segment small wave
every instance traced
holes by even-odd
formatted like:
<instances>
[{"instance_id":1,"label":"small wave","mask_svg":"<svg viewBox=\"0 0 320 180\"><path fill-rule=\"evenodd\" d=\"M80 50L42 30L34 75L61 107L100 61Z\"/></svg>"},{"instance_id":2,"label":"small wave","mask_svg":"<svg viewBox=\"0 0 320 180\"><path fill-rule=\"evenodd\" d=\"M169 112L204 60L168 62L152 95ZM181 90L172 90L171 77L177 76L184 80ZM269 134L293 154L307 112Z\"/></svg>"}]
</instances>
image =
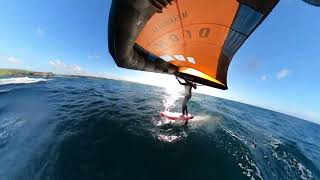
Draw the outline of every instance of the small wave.
<instances>
[{"instance_id":1,"label":"small wave","mask_svg":"<svg viewBox=\"0 0 320 180\"><path fill-rule=\"evenodd\" d=\"M299 175L301 179L306 180L310 180L314 178L313 173L300 162L291 155L293 154L287 153L284 151L285 143L276 138L271 136L270 142L268 143L272 148L272 156L278 160L279 161L283 163L283 166L287 167L286 169L288 174L292 174Z\"/></svg>"},{"instance_id":2,"label":"small wave","mask_svg":"<svg viewBox=\"0 0 320 180\"><path fill-rule=\"evenodd\" d=\"M280 140L276 138L271 136L271 140L268 144L274 149L276 149L280 146L279 145L283 144Z\"/></svg>"},{"instance_id":3,"label":"small wave","mask_svg":"<svg viewBox=\"0 0 320 180\"><path fill-rule=\"evenodd\" d=\"M246 142L244 140L230 130L228 129L224 129L225 131L226 132L231 136L243 142Z\"/></svg>"},{"instance_id":4,"label":"small wave","mask_svg":"<svg viewBox=\"0 0 320 180\"><path fill-rule=\"evenodd\" d=\"M224 131L232 137L239 140L245 144L249 146L253 149L256 149L257 145L257 143L255 141L245 137L240 136L242 135L237 135L237 134L228 129L225 129L224 127Z\"/></svg>"},{"instance_id":5,"label":"small wave","mask_svg":"<svg viewBox=\"0 0 320 180\"><path fill-rule=\"evenodd\" d=\"M18 116L14 116L10 117L1 117L2 119L2 123L0 126L0 148L4 146L7 142L9 142L10 137L13 136L17 128L18 128L24 124L24 121Z\"/></svg>"},{"instance_id":6,"label":"small wave","mask_svg":"<svg viewBox=\"0 0 320 180\"><path fill-rule=\"evenodd\" d=\"M312 179L313 177L312 172L303 165L301 163L297 163L299 171L300 171L300 175L301 179L305 180Z\"/></svg>"},{"instance_id":7,"label":"small wave","mask_svg":"<svg viewBox=\"0 0 320 180\"><path fill-rule=\"evenodd\" d=\"M18 77L16 78L12 78L0 79L0 85L18 84L26 84L39 82L43 81L47 81L47 79L41 78L36 78L22 77Z\"/></svg>"},{"instance_id":8,"label":"small wave","mask_svg":"<svg viewBox=\"0 0 320 180\"><path fill-rule=\"evenodd\" d=\"M245 155L245 160L247 160L243 163L238 163L238 165L243 171L244 169L243 174L246 175L248 178L249 176L251 180L255 180L257 178L261 179L259 180L264 180L264 178L263 178L260 170L257 166L248 156L249 155Z\"/></svg>"},{"instance_id":9,"label":"small wave","mask_svg":"<svg viewBox=\"0 0 320 180\"><path fill-rule=\"evenodd\" d=\"M11 90L0 90L0 95L2 93L6 93L10 91Z\"/></svg>"}]
</instances>

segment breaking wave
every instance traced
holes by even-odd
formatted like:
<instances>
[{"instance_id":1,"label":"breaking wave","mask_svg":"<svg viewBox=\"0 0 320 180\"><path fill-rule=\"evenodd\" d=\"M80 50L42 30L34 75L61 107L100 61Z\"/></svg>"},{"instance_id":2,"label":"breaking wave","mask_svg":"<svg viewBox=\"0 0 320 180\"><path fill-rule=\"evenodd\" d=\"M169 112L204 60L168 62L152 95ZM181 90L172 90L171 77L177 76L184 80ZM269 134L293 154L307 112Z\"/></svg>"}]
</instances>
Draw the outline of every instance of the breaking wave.
<instances>
[{"instance_id":1,"label":"breaking wave","mask_svg":"<svg viewBox=\"0 0 320 180\"><path fill-rule=\"evenodd\" d=\"M10 78L0 79L0 85L18 84L25 84L34 83L46 81L49 79L40 78L36 78L24 77L17 77L15 78Z\"/></svg>"}]
</instances>

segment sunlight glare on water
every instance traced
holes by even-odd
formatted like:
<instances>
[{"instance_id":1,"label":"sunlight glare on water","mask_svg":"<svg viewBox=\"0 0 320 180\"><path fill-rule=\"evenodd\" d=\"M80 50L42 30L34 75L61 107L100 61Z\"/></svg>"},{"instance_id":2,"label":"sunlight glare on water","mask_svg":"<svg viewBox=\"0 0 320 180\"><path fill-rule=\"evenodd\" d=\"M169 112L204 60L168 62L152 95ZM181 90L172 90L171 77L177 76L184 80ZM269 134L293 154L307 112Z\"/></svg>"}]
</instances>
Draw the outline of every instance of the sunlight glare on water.
<instances>
[{"instance_id":1,"label":"sunlight glare on water","mask_svg":"<svg viewBox=\"0 0 320 180\"><path fill-rule=\"evenodd\" d=\"M168 83L168 84L165 88L166 95L164 96L163 103L164 109L165 111L169 111L176 105L177 101L181 98L183 98L183 90L181 86L176 84Z\"/></svg>"}]
</instances>

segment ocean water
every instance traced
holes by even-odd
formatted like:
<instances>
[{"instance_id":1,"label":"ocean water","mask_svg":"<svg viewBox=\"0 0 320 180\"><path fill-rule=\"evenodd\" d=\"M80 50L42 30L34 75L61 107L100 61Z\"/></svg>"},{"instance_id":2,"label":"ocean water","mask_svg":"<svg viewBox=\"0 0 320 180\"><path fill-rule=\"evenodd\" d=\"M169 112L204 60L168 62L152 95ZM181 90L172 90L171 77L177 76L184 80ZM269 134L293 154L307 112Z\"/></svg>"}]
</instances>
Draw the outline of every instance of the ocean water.
<instances>
[{"instance_id":1,"label":"ocean water","mask_svg":"<svg viewBox=\"0 0 320 180\"><path fill-rule=\"evenodd\" d=\"M60 77L48 79L24 77L22 78L1 78L0 83L0 179L36 180L59 179L67 180L98 179L122 180L133 179L142 180L199 179L203 180L210 179L271 179L320 179L320 126L313 123L272 111L236 102L199 94L194 94L189 103L189 109L195 116L194 120L190 121L187 127L183 126L183 122L173 122L160 117L159 113L164 110L179 111L181 106L182 94L162 88L121 81L92 78L76 78Z\"/></svg>"}]
</instances>

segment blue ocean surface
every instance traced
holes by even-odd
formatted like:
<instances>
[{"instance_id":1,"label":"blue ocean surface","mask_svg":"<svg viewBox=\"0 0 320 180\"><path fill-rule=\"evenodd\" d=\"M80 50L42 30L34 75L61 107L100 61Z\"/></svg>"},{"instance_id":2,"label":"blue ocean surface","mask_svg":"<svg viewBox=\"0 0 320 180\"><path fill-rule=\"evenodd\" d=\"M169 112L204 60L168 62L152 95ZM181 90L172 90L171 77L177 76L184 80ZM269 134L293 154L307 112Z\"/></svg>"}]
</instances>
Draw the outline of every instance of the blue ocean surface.
<instances>
[{"instance_id":1,"label":"blue ocean surface","mask_svg":"<svg viewBox=\"0 0 320 180\"><path fill-rule=\"evenodd\" d=\"M189 103L189 108L195 118L189 122L188 126L183 126L183 122L173 122L160 116L160 112L167 110L178 112L181 108L182 94L171 92L163 88L122 81L93 78L63 77L56 77L48 79L29 77L14 78L8 77L0 79L0 179L35 180L49 180L53 179L72 180L102 179L119 180L135 179L140 180L183 180L232 179L236 180L247 179L263 179L267 180L280 179L320 179L320 125L283 114L253 106L214 97L198 94L194 94Z\"/></svg>"}]
</instances>

